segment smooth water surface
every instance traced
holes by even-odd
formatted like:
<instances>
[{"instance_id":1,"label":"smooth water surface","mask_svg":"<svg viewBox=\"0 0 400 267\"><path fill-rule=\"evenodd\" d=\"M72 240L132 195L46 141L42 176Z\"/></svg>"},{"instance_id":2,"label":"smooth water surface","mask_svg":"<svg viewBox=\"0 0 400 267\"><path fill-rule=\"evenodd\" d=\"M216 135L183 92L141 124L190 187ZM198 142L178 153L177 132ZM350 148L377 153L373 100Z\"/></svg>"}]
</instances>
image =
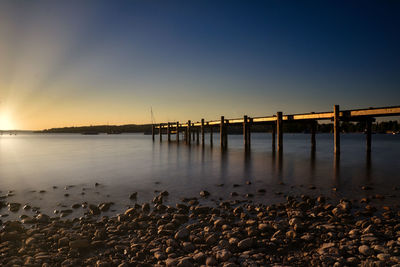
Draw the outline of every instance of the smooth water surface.
<instances>
[{"instance_id":1,"label":"smooth water surface","mask_svg":"<svg viewBox=\"0 0 400 267\"><path fill-rule=\"evenodd\" d=\"M246 154L243 148L243 136L230 134L227 151L221 152L218 136L214 133L214 146L209 146L209 136L206 134L206 144L202 146L193 142L191 146L174 142L168 143L165 135L163 142L156 135L156 141L152 142L151 136L140 134L102 135L52 134L38 134L4 135L0 137L0 193L4 195L11 189L15 195L6 199L9 202L19 202L41 207L43 212L50 213L55 209L62 209L81 202L97 203L111 201L116 203L114 212L120 211L127 206L134 203L128 196L133 192L138 192L138 202L149 201L155 194L154 190L166 190L171 193L168 200L171 204L183 197L199 196L199 191L208 190L211 194L209 201L220 198L230 199L230 193L236 191L242 197L247 193L253 193L255 201L273 202L282 198L284 193L298 194L305 193L318 194L322 193L332 196L355 198L377 193L387 195L389 199L398 193L393 188L400 185L400 135L373 135L373 144L372 153L368 155L365 148L365 136L361 134L342 134L341 139L341 155L339 159L335 158L333 152L333 138L331 134L317 134L317 150L312 152L310 146L310 134L284 134L284 152L280 154L272 150L270 134L252 133L252 150ZM373 191L363 191L360 187L367 184L372 187ZM266 190L265 194L256 193L261 188ZM311 191L310 187L315 185L316 189ZM9 212L3 209L0 214ZM234 184L242 185L235 188ZM246 181L252 182L247 186Z\"/></svg>"}]
</instances>

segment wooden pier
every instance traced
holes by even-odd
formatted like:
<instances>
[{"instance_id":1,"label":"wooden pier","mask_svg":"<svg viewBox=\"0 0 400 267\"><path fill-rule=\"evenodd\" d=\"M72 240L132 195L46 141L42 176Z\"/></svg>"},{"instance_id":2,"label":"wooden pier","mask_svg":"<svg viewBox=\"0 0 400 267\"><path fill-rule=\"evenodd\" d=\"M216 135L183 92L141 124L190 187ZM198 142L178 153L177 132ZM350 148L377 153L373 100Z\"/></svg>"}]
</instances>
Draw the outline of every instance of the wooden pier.
<instances>
[{"instance_id":1,"label":"wooden pier","mask_svg":"<svg viewBox=\"0 0 400 267\"><path fill-rule=\"evenodd\" d=\"M219 127L220 139L220 145L223 150L228 147L228 127L241 125L243 128L243 134L244 146L246 149L250 148L251 140L251 125L272 125L272 148L282 152L283 148L283 124L293 121L303 122L309 124L311 129L311 145L312 149L316 149L316 133L318 121L323 120L329 120L333 121L334 142L334 153L340 155L340 121L347 121L365 122L366 127L365 131L366 135L366 148L369 153L371 150L371 136L372 132L371 129L372 123L376 117L400 116L400 106L385 107L361 109L347 110L340 110L339 105L334 105L332 112L315 112L300 114L292 114L290 115L279 112L272 116L255 117L251 118L246 115L241 118L231 119L227 119L223 116L218 120L206 121L203 119L199 122L192 123L190 119L187 123L181 123L177 122L173 123L169 122L152 126L152 139L154 140L157 132L161 143L162 139L162 135L166 132L168 142L171 142L171 135L175 134L176 138L176 142L180 142L179 133L184 132L184 140L186 144L191 144L191 140L195 141L197 135L197 144L200 144L200 133L201 135L201 144L205 145L205 133L207 129L210 134L210 145L213 145L213 128Z\"/></svg>"}]
</instances>

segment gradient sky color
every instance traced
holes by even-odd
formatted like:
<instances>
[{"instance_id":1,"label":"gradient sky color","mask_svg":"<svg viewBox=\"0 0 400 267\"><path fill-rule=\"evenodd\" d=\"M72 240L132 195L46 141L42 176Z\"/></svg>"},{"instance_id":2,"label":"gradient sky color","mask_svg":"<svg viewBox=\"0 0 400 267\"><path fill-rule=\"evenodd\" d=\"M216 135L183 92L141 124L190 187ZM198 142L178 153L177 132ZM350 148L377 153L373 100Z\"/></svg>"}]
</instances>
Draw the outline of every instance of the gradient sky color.
<instances>
[{"instance_id":1,"label":"gradient sky color","mask_svg":"<svg viewBox=\"0 0 400 267\"><path fill-rule=\"evenodd\" d=\"M400 104L400 1L160 1L26 1L4 0L0 2L0 125L23 129L40 129L53 127L104 124L151 123L150 108L152 107L157 122L215 119L224 114L226 118L275 114L276 110L291 113L331 110L334 104L340 104L343 109Z\"/></svg>"}]
</instances>

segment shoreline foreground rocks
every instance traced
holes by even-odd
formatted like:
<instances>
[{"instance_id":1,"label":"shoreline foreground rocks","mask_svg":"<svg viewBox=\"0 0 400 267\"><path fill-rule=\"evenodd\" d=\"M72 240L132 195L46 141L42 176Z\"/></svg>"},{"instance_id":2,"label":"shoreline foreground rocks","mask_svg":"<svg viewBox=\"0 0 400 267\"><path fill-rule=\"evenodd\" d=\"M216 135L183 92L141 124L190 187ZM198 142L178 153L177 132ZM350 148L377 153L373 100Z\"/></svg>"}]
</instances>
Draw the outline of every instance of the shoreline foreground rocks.
<instances>
[{"instance_id":1,"label":"shoreline foreground rocks","mask_svg":"<svg viewBox=\"0 0 400 267\"><path fill-rule=\"evenodd\" d=\"M389 207L379 210L365 203L361 207L345 199L330 204L323 196L316 198L304 195L300 197L287 197L287 201L279 204L268 205L237 201L221 201L215 206L206 206L199 203L196 198L186 199L174 206L163 205L162 196L168 193L163 191L151 204L135 205L121 214L111 217L101 217L101 211L93 208L94 211L80 218L66 219L58 217L52 218L43 214L29 220L29 225L18 221L8 221L3 223L0 232L0 266L95 266L99 267L116 266L221 266L225 267L246 266L400 266L400 212ZM202 197L209 196L203 192Z\"/></svg>"}]
</instances>

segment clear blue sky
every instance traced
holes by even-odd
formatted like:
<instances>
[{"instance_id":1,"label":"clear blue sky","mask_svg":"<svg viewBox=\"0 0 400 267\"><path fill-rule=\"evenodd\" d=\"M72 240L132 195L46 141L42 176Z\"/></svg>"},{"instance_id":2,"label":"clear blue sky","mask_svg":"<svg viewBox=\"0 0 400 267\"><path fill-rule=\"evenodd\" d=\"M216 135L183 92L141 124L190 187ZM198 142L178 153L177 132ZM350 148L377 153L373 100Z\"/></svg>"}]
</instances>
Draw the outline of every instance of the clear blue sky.
<instances>
[{"instance_id":1,"label":"clear blue sky","mask_svg":"<svg viewBox=\"0 0 400 267\"><path fill-rule=\"evenodd\" d=\"M375 106L400 105L400 1L86 1L18 1L8 0L0 2L0 109L3 115L3 123L26 129L36 129L60 126L109 123L116 124L150 122L150 107L152 107L157 121L214 119L224 114L227 118L244 115L257 116L272 114L279 110L288 113L332 110L332 104L340 104L343 109Z\"/></svg>"}]
</instances>

